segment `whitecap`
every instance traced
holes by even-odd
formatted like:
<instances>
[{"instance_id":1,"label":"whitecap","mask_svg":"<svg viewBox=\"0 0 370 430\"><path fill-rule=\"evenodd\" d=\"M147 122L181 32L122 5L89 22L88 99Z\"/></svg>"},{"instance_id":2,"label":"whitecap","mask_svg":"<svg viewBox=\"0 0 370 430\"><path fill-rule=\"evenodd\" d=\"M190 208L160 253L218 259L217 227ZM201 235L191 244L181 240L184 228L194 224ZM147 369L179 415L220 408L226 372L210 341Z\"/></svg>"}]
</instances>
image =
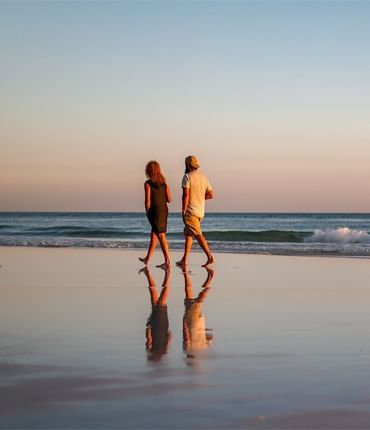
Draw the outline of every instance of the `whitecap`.
<instances>
[{"instance_id":1,"label":"whitecap","mask_svg":"<svg viewBox=\"0 0 370 430\"><path fill-rule=\"evenodd\" d=\"M351 229L347 227L343 227L335 229L330 229L322 230L318 229L314 230L313 234L305 239L305 242L318 243L370 243L370 236L367 231L361 230L357 230Z\"/></svg>"}]
</instances>

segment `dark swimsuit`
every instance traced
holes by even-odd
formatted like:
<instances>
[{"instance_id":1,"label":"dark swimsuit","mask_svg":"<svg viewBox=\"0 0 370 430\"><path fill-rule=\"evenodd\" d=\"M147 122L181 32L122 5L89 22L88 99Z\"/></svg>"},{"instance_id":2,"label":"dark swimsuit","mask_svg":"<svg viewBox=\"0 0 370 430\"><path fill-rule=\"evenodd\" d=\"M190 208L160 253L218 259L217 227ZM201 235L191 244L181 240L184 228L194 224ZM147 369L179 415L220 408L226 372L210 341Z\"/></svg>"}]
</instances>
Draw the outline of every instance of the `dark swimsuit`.
<instances>
[{"instance_id":1,"label":"dark swimsuit","mask_svg":"<svg viewBox=\"0 0 370 430\"><path fill-rule=\"evenodd\" d=\"M166 198L166 184L160 184L149 180L145 182L150 186L151 190L151 196L150 207L147 214L150 223L152 228L152 232L157 233L166 233L167 227L168 210Z\"/></svg>"}]
</instances>

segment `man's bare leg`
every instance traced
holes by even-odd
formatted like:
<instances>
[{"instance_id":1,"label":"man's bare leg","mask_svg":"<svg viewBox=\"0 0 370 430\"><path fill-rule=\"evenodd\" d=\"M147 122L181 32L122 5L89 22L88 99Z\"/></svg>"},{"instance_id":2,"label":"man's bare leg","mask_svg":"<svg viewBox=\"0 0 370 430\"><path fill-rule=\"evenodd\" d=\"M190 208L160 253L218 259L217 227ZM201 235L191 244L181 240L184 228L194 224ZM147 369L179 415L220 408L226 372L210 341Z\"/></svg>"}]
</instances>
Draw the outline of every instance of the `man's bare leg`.
<instances>
[{"instance_id":1,"label":"man's bare leg","mask_svg":"<svg viewBox=\"0 0 370 430\"><path fill-rule=\"evenodd\" d=\"M188 258L192 247L193 240L192 236L188 235L186 235L185 238L185 243L184 254L181 260L179 260L176 264L179 266L185 267L186 266L188 262Z\"/></svg>"},{"instance_id":2,"label":"man's bare leg","mask_svg":"<svg viewBox=\"0 0 370 430\"><path fill-rule=\"evenodd\" d=\"M157 245L158 241L157 235L155 233L151 232L149 248L148 249L147 254L144 258L140 257L139 258L140 261L142 262L146 265L148 264L149 260L153 254Z\"/></svg>"},{"instance_id":3,"label":"man's bare leg","mask_svg":"<svg viewBox=\"0 0 370 430\"><path fill-rule=\"evenodd\" d=\"M202 303L207 296L211 286L211 283L214 277L214 273L215 273L213 269L208 267L204 267L207 272L207 277L205 281L202 286L202 290L199 294L198 297L198 301Z\"/></svg>"},{"instance_id":4,"label":"man's bare leg","mask_svg":"<svg viewBox=\"0 0 370 430\"><path fill-rule=\"evenodd\" d=\"M200 246L205 253L207 257L207 259L206 263L201 266L205 267L214 263L214 258L210 250L207 242L204 236L202 235L197 235L196 238Z\"/></svg>"},{"instance_id":5,"label":"man's bare leg","mask_svg":"<svg viewBox=\"0 0 370 430\"><path fill-rule=\"evenodd\" d=\"M185 269L183 272L185 285L185 299L187 300L191 300L193 297L193 293L192 284L189 272Z\"/></svg>"}]
</instances>

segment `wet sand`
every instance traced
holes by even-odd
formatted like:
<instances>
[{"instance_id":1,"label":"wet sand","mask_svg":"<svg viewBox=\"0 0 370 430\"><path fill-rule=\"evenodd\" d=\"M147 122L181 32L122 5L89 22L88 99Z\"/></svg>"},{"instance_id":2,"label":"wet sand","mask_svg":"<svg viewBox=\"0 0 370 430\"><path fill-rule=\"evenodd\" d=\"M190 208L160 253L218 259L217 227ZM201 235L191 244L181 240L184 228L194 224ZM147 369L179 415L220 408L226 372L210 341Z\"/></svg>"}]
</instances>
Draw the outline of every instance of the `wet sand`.
<instances>
[{"instance_id":1,"label":"wet sand","mask_svg":"<svg viewBox=\"0 0 370 430\"><path fill-rule=\"evenodd\" d=\"M162 261L158 252L149 273L140 273L139 251L17 248L0 248L0 428L27 429L175 428L180 429L204 428L293 429L364 429L370 427L370 266L368 260L358 259L217 254L214 277L200 266L205 258L197 252L192 255L189 276L185 276L178 267L173 267L167 280L163 270L153 267ZM173 252L173 261L181 255Z\"/></svg>"}]
</instances>

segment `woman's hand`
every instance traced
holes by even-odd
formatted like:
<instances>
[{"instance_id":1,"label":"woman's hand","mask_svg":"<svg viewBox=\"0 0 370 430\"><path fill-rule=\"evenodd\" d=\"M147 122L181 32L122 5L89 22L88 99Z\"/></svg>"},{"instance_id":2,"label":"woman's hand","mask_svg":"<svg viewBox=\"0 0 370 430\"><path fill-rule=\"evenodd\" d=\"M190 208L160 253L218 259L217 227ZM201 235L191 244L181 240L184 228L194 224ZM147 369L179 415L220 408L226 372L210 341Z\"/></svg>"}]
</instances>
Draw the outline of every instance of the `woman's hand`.
<instances>
[{"instance_id":1,"label":"woman's hand","mask_svg":"<svg viewBox=\"0 0 370 430\"><path fill-rule=\"evenodd\" d=\"M172 201L171 190L170 192L170 188L166 183L166 187L165 191L166 195L166 199L167 203L170 203Z\"/></svg>"}]
</instances>

